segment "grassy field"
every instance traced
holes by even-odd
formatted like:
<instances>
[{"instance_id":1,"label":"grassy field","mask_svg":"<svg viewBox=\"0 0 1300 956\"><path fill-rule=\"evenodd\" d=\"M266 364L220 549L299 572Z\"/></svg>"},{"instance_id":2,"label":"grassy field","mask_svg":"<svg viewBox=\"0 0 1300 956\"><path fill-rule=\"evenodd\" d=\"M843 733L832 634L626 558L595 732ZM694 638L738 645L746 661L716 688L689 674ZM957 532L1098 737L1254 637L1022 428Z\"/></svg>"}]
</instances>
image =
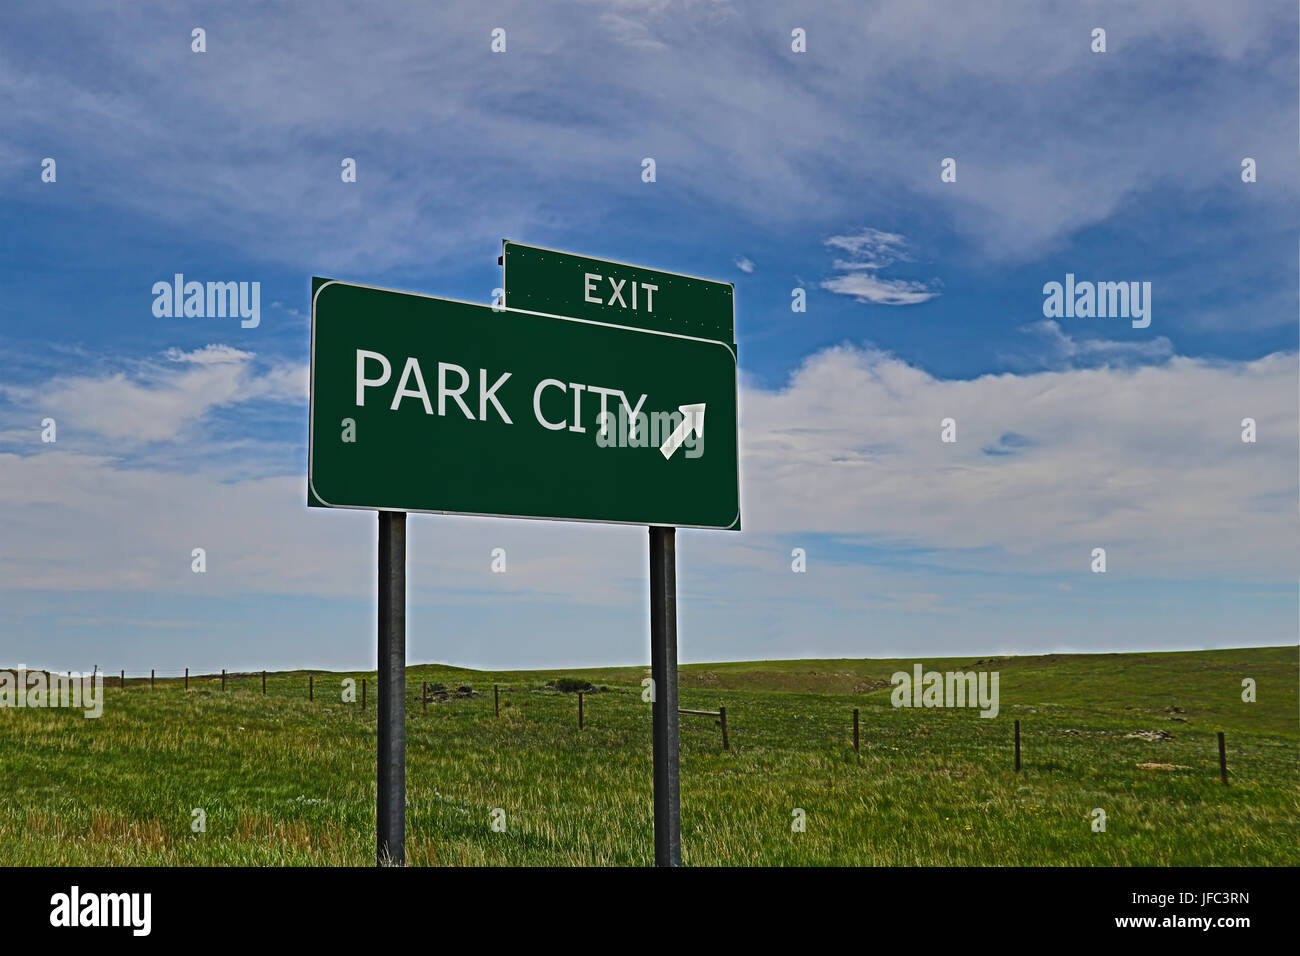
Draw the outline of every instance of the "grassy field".
<instances>
[{"instance_id":1,"label":"grassy field","mask_svg":"<svg viewBox=\"0 0 1300 956\"><path fill-rule=\"evenodd\" d=\"M831 660L691 665L681 670L681 707L728 710L732 749L726 753L711 718L682 717L682 854L687 865L1293 865L1300 863L1300 748L1295 647L1202 652L1002 658L975 665L977 658L923 661L927 669L999 671L1001 715L981 720L975 711L891 708L889 678L914 660ZM103 718L88 721L77 711L0 708L0 865L369 865L373 859L375 783L374 675L314 672L315 701L307 700L308 672L271 674L264 698L259 674L232 678L223 694L219 677L157 682L110 679ZM408 862L414 865L644 865L652 863L650 707L640 699L644 668L497 673L418 665L408 669ZM586 730L577 730L577 697L545 688L562 675L609 687L585 698ZM424 680L473 687L482 697L421 705L416 699ZM369 677L369 709L340 701L341 680ZM1216 731L1226 732L1231 786L1219 783ZM1023 771L1013 771L1012 723L1022 724ZM861 709L861 753L851 747L851 712ZM1257 681L1258 703L1240 701L1244 677ZM1125 735L1155 729L1173 736L1157 742ZM206 832L191 832L193 808L206 812ZM1106 812L1106 832L1092 831L1094 807ZM492 684L502 686L501 716L493 716ZM791 832L796 808L806 813L806 832ZM494 809L505 811L505 830L491 829Z\"/></svg>"}]
</instances>

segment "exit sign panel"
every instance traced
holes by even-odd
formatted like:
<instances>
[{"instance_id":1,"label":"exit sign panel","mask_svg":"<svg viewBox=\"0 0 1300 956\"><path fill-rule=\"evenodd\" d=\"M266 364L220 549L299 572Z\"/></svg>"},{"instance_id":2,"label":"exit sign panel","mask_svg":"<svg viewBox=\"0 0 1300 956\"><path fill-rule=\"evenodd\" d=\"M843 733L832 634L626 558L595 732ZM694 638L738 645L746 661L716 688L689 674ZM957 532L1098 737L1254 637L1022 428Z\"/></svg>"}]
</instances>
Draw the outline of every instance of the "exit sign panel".
<instances>
[{"instance_id":1,"label":"exit sign panel","mask_svg":"<svg viewBox=\"0 0 1300 956\"><path fill-rule=\"evenodd\" d=\"M511 308L713 340L734 346L734 289L732 284L506 241L503 248L505 307Z\"/></svg>"}]
</instances>

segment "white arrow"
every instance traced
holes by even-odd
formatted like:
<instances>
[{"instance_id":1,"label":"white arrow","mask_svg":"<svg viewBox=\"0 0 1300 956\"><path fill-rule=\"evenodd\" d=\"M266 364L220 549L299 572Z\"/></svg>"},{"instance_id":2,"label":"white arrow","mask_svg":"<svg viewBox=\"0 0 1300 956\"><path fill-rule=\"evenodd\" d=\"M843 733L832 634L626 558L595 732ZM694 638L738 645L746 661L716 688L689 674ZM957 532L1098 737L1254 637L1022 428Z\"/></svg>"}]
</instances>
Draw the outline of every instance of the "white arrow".
<instances>
[{"instance_id":1,"label":"white arrow","mask_svg":"<svg viewBox=\"0 0 1300 956\"><path fill-rule=\"evenodd\" d=\"M704 403L679 406L679 411L684 415L683 420L674 430L660 448L661 452L666 459L670 459L678 448L682 445L689 433L694 432L697 436L702 437L706 404Z\"/></svg>"}]
</instances>

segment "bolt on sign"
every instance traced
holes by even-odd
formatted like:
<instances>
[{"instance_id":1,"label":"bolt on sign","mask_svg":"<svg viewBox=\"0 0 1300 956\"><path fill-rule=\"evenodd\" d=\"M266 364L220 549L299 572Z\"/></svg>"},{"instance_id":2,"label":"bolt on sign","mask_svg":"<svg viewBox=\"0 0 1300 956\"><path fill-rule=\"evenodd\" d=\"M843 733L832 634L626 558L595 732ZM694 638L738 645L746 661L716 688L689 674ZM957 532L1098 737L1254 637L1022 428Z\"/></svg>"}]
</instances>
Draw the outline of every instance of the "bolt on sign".
<instances>
[{"instance_id":1,"label":"bolt on sign","mask_svg":"<svg viewBox=\"0 0 1300 956\"><path fill-rule=\"evenodd\" d=\"M513 274L506 307L500 308L319 278L313 278L308 503L313 506L739 530L736 373L730 285L614 265L569 256L575 262L529 258L530 280L555 284L556 295L517 293ZM570 310L559 314L516 307L517 301Z\"/></svg>"}]
</instances>

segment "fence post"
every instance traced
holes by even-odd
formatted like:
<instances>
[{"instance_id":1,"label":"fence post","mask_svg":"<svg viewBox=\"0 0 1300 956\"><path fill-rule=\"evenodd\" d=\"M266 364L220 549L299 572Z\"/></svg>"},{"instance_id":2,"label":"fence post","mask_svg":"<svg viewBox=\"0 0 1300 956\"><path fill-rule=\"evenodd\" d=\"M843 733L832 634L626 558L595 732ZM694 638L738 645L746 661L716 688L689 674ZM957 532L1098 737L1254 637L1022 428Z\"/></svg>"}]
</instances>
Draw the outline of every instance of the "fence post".
<instances>
[{"instance_id":1,"label":"fence post","mask_svg":"<svg viewBox=\"0 0 1300 956\"><path fill-rule=\"evenodd\" d=\"M151 669L150 684L151 691L154 690L155 676L155 669Z\"/></svg>"},{"instance_id":2,"label":"fence post","mask_svg":"<svg viewBox=\"0 0 1300 956\"><path fill-rule=\"evenodd\" d=\"M267 671L263 670L262 675L262 694L266 696L266 672Z\"/></svg>"},{"instance_id":3,"label":"fence post","mask_svg":"<svg viewBox=\"0 0 1300 956\"><path fill-rule=\"evenodd\" d=\"M853 747L855 752L860 752L859 723L859 709L853 708Z\"/></svg>"},{"instance_id":4,"label":"fence post","mask_svg":"<svg viewBox=\"0 0 1300 956\"><path fill-rule=\"evenodd\" d=\"M309 701L314 701L314 675L309 675Z\"/></svg>"},{"instance_id":5,"label":"fence post","mask_svg":"<svg viewBox=\"0 0 1300 956\"><path fill-rule=\"evenodd\" d=\"M1017 718L1014 723L1015 747L1015 771L1020 773L1021 767L1021 750L1020 727L1020 722Z\"/></svg>"},{"instance_id":6,"label":"fence post","mask_svg":"<svg viewBox=\"0 0 1300 956\"><path fill-rule=\"evenodd\" d=\"M361 702L363 713L366 708L366 689L367 685L366 678L363 678L362 683L362 698Z\"/></svg>"},{"instance_id":7,"label":"fence post","mask_svg":"<svg viewBox=\"0 0 1300 956\"><path fill-rule=\"evenodd\" d=\"M494 716L499 717L499 690L498 685L494 684Z\"/></svg>"},{"instance_id":8,"label":"fence post","mask_svg":"<svg viewBox=\"0 0 1300 956\"><path fill-rule=\"evenodd\" d=\"M722 735L723 750L729 750L729 736L728 732L726 710L725 706L719 706L719 712Z\"/></svg>"},{"instance_id":9,"label":"fence post","mask_svg":"<svg viewBox=\"0 0 1300 956\"><path fill-rule=\"evenodd\" d=\"M1219 761L1221 778L1223 785L1228 786L1228 774L1226 760L1226 749L1224 732L1220 731L1217 735L1218 739Z\"/></svg>"},{"instance_id":10,"label":"fence post","mask_svg":"<svg viewBox=\"0 0 1300 956\"><path fill-rule=\"evenodd\" d=\"M187 666L185 669L185 690L188 691L189 679L189 669Z\"/></svg>"},{"instance_id":11,"label":"fence post","mask_svg":"<svg viewBox=\"0 0 1300 956\"><path fill-rule=\"evenodd\" d=\"M428 695L428 682L424 681L422 684L422 692L423 712L427 715Z\"/></svg>"},{"instance_id":12,"label":"fence post","mask_svg":"<svg viewBox=\"0 0 1300 956\"><path fill-rule=\"evenodd\" d=\"M579 729L582 730L584 726L583 692L579 692L578 697L578 721Z\"/></svg>"},{"instance_id":13,"label":"fence post","mask_svg":"<svg viewBox=\"0 0 1300 956\"><path fill-rule=\"evenodd\" d=\"M125 688L125 679L124 668L120 673L120 688L123 689Z\"/></svg>"},{"instance_id":14,"label":"fence post","mask_svg":"<svg viewBox=\"0 0 1300 956\"><path fill-rule=\"evenodd\" d=\"M226 670L224 667L222 670L222 684L221 686L223 693L226 689Z\"/></svg>"}]
</instances>

